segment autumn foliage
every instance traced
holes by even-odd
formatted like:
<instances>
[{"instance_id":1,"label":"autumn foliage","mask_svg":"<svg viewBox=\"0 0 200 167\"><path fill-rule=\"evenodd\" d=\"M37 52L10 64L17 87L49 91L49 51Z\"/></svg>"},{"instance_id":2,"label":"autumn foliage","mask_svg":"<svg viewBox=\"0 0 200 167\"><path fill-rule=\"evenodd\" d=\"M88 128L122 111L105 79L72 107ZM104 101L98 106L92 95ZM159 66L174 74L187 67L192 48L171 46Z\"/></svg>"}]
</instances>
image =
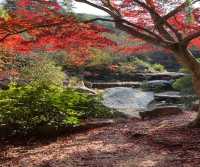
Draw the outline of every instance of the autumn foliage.
<instances>
[{"instance_id":1,"label":"autumn foliage","mask_svg":"<svg viewBox=\"0 0 200 167\"><path fill-rule=\"evenodd\" d=\"M90 53L90 48L103 48L115 44L110 40L101 35L103 31L104 32L109 31L101 26L97 26L93 24L87 24L81 23L71 14L66 12L58 3L54 1L36 0L19 0L14 4L14 8L10 8L8 3L8 17L0 19L0 40L2 47L7 49L11 51L17 52L22 54L33 51L54 51L63 50L70 54L72 59L76 64L80 64L84 62L89 57Z\"/></svg>"}]
</instances>

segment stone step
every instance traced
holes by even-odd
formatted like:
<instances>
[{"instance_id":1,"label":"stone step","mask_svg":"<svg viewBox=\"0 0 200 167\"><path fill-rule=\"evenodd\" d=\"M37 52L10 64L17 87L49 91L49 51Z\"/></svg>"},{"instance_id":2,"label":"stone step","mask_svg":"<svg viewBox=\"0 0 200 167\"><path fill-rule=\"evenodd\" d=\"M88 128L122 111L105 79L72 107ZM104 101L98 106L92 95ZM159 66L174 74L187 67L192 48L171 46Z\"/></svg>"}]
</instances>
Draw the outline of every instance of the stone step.
<instances>
[{"instance_id":1,"label":"stone step","mask_svg":"<svg viewBox=\"0 0 200 167\"><path fill-rule=\"evenodd\" d=\"M87 83L86 81L85 85L90 88L93 88L102 89L116 87L128 87L139 88L141 86L141 82L95 82Z\"/></svg>"}]
</instances>

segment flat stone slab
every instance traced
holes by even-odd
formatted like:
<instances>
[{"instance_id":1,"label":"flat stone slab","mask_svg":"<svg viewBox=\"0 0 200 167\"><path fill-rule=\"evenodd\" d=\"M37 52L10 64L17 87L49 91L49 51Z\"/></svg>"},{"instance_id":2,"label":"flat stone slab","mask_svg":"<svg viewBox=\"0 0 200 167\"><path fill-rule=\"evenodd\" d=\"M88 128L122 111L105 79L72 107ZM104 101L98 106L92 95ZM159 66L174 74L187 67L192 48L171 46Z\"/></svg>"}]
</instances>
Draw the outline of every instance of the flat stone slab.
<instances>
[{"instance_id":1,"label":"flat stone slab","mask_svg":"<svg viewBox=\"0 0 200 167\"><path fill-rule=\"evenodd\" d=\"M147 119L145 118L150 119L160 117L172 115L175 115L183 113L182 109L180 107L176 106L159 106L161 107L154 108L154 109L141 112L139 114L142 119Z\"/></svg>"},{"instance_id":2,"label":"flat stone slab","mask_svg":"<svg viewBox=\"0 0 200 167\"><path fill-rule=\"evenodd\" d=\"M146 79L147 80L167 80L176 79L181 77L191 75L189 74L184 73L170 72L162 72L160 73L136 73L136 75L140 76Z\"/></svg>"},{"instance_id":3,"label":"flat stone slab","mask_svg":"<svg viewBox=\"0 0 200 167\"><path fill-rule=\"evenodd\" d=\"M166 100L180 100L184 98L190 98L195 96L189 95L185 96L180 93L181 92L173 91L166 91L168 92L156 93L155 95L155 99L159 101Z\"/></svg>"},{"instance_id":4,"label":"flat stone slab","mask_svg":"<svg viewBox=\"0 0 200 167\"><path fill-rule=\"evenodd\" d=\"M180 93L181 92L173 91L166 91L168 92L157 93L155 94L155 98L170 98L174 99L175 97L175 99L180 98L182 97Z\"/></svg>"},{"instance_id":5,"label":"flat stone slab","mask_svg":"<svg viewBox=\"0 0 200 167\"><path fill-rule=\"evenodd\" d=\"M116 87L132 87L137 88L141 86L141 82L89 82L91 83L87 83L86 85L88 84L89 87L94 88L102 89Z\"/></svg>"}]
</instances>

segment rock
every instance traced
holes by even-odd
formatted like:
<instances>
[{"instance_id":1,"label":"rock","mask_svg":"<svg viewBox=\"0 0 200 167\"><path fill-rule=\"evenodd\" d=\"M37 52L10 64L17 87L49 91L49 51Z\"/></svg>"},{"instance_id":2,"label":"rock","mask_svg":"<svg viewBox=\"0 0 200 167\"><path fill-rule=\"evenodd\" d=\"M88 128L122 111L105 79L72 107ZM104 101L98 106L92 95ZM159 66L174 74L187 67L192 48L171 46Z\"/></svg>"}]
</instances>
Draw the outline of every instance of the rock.
<instances>
[{"instance_id":1,"label":"rock","mask_svg":"<svg viewBox=\"0 0 200 167\"><path fill-rule=\"evenodd\" d=\"M191 98L191 97L190 95L186 96L181 95L181 93L176 91L165 91L167 92L157 93L155 95L155 99L158 101L172 101L174 102L182 100L184 98Z\"/></svg>"},{"instance_id":2,"label":"rock","mask_svg":"<svg viewBox=\"0 0 200 167\"><path fill-rule=\"evenodd\" d=\"M10 82L10 80L8 79L2 79L4 80L0 80L0 89L7 89Z\"/></svg>"},{"instance_id":3,"label":"rock","mask_svg":"<svg viewBox=\"0 0 200 167\"><path fill-rule=\"evenodd\" d=\"M114 87L116 88L112 88L106 89L103 95L103 104L107 107L115 109L120 112L130 117L139 117L139 111L146 110L149 103L154 100L154 93L152 92L145 92L137 89L122 87Z\"/></svg>"},{"instance_id":4,"label":"rock","mask_svg":"<svg viewBox=\"0 0 200 167\"><path fill-rule=\"evenodd\" d=\"M88 86L88 87L102 89L116 87L132 87L137 88L141 86L141 83L139 82L95 82L91 83L93 82L89 83L88 82L84 84Z\"/></svg>"},{"instance_id":5,"label":"rock","mask_svg":"<svg viewBox=\"0 0 200 167\"><path fill-rule=\"evenodd\" d=\"M182 109L180 107L174 106L160 106L162 107L158 107L154 109L148 111L140 112L139 114L142 119L147 119L145 118L150 119L160 117L172 115L175 115L183 113Z\"/></svg>"},{"instance_id":6,"label":"rock","mask_svg":"<svg viewBox=\"0 0 200 167\"><path fill-rule=\"evenodd\" d=\"M142 72L136 72L138 71L131 73L112 73L108 71L106 72L104 71L103 73L96 71L97 72L92 72L92 77L91 75L87 76L89 75L84 76L84 79L88 80L86 81L95 82L93 81L100 82L106 82L123 81L128 81L132 82L133 81L138 82L154 80L174 80L180 78L184 76L187 76L191 74L180 73L172 72L160 72L156 73Z\"/></svg>"},{"instance_id":7,"label":"rock","mask_svg":"<svg viewBox=\"0 0 200 167\"><path fill-rule=\"evenodd\" d=\"M135 76L136 74L139 78L143 78L143 80L149 80L147 81L154 80L173 80L177 79L181 77L191 75L189 74L182 73L172 72L162 72L160 73L136 73Z\"/></svg>"},{"instance_id":8,"label":"rock","mask_svg":"<svg viewBox=\"0 0 200 167\"><path fill-rule=\"evenodd\" d=\"M168 92L156 93L155 96L155 101L158 102L165 101L167 105L168 104L176 104L183 103L184 101L186 102L187 100L190 101L195 98L195 95L184 95L179 92L175 91L166 91Z\"/></svg>"},{"instance_id":9,"label":"rock","mask_svg":"<svg viewBox=\"0 0 200 167\"><path fill-rule=\"evenodd\" d=\"M172 82L174 81L170 80L154 80L152 81L148 81L143 84L143 87L149 90L153 90L157 91L166 90L164 91L169 90L173 90L172 86Z\"/></svg>"}]
</instances>

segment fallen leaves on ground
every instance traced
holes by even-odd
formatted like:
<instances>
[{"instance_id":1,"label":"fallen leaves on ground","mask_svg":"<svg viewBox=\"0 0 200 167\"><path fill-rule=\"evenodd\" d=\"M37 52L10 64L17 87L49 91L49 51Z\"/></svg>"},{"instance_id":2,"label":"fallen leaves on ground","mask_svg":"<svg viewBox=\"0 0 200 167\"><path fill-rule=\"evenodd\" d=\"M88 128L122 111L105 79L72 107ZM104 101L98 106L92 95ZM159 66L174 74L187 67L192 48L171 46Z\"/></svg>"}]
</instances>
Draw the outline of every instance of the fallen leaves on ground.
<instances>
[{"instance_id":1,"label":"fallen leaves on ground","mask_svg":"<svg viewBox=\"0 0 200 167\"><path fill-rule=\"evenodd\" d=\"M186 125L195 118L196 113L192 112L185 112L184 114L153 119L144 121L135 119L130 119L126 121L117 123L110 126L94 129L83 132L77 134L65 135L56 138L46 139L22 139L2 140L0 146L0 166L3 167L84 167L82 166L89 167L200 167L200 129L189 129Z\"/></svg>"}]
</instances>

